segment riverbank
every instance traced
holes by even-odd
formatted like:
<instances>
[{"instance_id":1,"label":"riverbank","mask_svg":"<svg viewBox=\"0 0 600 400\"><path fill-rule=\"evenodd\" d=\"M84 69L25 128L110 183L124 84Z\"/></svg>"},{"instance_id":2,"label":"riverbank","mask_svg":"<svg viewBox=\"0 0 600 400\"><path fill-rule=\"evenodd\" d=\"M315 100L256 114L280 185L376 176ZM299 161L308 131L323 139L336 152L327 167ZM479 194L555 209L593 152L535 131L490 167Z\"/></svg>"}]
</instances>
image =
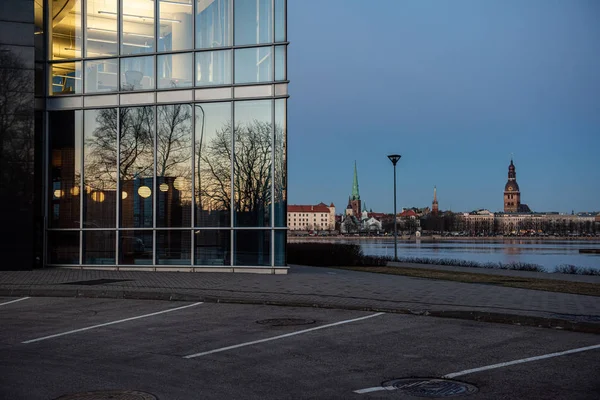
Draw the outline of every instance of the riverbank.
<instances>
[{"instance_id":1,"label":"riverbank","mask_svg":"<svg viewBox=\"0 0 600 400\"><path fill-rule=\"evenodd\" d=\"M543 242L578 241L595 242L600 243L600 237L583 237L561 236L548 236L544 237L536 236L495 236L491 237L471 236L422 236L418 238L413 235L398 235L398 242L414 242L418 240L422 242L449 241L475 241L479 242L483 241L490 242L520 241L533 242ZM393 240L393 236L344 236L340 235L336 236L290 236L289 234L287 239L288 243L299 242L323 242L332 241L330 242L340 241L338 242L353 240Z\"/></svg>"}]
</instances>

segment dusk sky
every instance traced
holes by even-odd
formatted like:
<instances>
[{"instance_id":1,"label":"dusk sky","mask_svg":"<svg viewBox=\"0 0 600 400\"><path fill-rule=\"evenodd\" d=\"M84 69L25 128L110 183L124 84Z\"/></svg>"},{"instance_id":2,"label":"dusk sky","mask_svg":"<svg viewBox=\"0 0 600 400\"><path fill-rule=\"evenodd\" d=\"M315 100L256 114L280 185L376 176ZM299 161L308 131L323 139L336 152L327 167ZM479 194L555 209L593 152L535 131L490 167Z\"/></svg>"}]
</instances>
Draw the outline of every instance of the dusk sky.
<instances>
[{"instance_id":1,"label":"dusk sky","mask_svg":"<svg viewBox=\"0 0 600 400\"><path fill-rule=\"evenodd\" d=\"M465 211L484 208L497 212L503 209L502 197L512 152L522 199L534 211L600 211L600 0L405 1L401 0L288 0L288 76L290 80L288 108L289 204L335 203L338 213L344 210L351 192L355 159L357 163L361 198L371 210L381 212L393 212L393 167L386 154L401 153L397 169L398 208L431 206L433 187L437 185L440 210Z\"/></svg>"}]
</instances>

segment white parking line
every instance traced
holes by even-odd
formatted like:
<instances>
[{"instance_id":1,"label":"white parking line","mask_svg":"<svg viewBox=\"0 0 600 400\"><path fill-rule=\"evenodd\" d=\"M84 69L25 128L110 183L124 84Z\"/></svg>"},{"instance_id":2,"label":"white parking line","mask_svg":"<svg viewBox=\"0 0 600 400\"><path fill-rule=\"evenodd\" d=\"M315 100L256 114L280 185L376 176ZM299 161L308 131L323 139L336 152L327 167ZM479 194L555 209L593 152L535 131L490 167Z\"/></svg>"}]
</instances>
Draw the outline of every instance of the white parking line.
<instances>
[{"instance_id":1,"label":"white parking line","mask_svg":"<svg viewBox=\"0 0 600 400\"><path fill-rule=\"evenodd\" d=\"M171 312L181 310L186 308L193 307L204 303L202 302L197 302L197 303L152 313L138 316L105 323L87 327L52 335L34 339L22 342L23 344L27 344L41 341L71 334L89 330L97 328L116 324L148 317Z\"/></svg>"},{"instance_id":2,"label":"white parking line","mask_svg":"<svg viewBox=\"0 0 600 400\"><path fill-rule=\"evenodd\" d=\"M600 349L600 344L597 345L589 346L560 352L552 353L544 355L526 358L508 362L500 363L482 367L471 369L461 371L445 375L441 378L446 378L450 379L455 377L482 371L499 368L512 365L534 361L551 358L574 353L592 350L596 349Z\"/></svg>"},{"instance_id":3,"label":"white parking line","mask_svg":"<svg viewBox=\"0 0 600 400\"><path fill-rule=\"evenodd\" d=\"M29 297L23 297L25 298L21 298L14 300L3 303L0 303L0 307L1 306L17 302L31 298Z\"/></svg>"},{"instance_id":4,"label":"white parking line","mask_svg":"<svg viewBox=\"0 0 600 400\"><path fill-rule=\"evenodd\" d=\"M299 331L289 333L277 336L253 341L225 347L203 352L189 355L182 357L188 359L189 359L226 351L238 348L266 342L285 338L297 335L331 327L367 319L371 318L385 314L386 313L381 312L379 313L373 314L353 319L341 321L317 327L307 329Z\"/></svg>"},{"instance_id":5,"label":"white parking line","mask_svg":"<svg viewBox=\"0 0 600 400\"><path fill-rule=\"evenodd\" d=\"M579 348L538 356L501 363L491 365L482 367L465 370L444 375L442 378L449 379L460 376L482 371L504 367L512 365L546 359L560 356L575 353L597 349L600 349L600 344L591 346ZM395 390L395 387L387 387L377 386L375 387L366 388L352 391L355 393L361 394L385 390Z\"/></svg>"}]
</instances>

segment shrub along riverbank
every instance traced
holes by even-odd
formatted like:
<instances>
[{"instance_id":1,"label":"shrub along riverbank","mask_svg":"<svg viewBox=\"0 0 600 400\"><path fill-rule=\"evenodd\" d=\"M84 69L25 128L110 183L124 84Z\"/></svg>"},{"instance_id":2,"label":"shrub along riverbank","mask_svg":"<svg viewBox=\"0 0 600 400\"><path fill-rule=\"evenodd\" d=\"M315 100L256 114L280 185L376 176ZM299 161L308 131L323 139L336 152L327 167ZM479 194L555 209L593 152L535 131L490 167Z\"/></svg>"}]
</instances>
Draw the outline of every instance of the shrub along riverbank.
<instances>
[{"instance_id":1,"label":"shrub along riverbank","mask_svg":"<svg viewBox=\"0 0 600 400\"><path fill-rule=\"evenodd\" d=\"M388 262L394 259L390 256L372 256L364 255L359 244L325 243L307 242L303 243L288 243L288 263L292 264L316 266L342 267L365 266L363 267L387 266ZM452 266L511 270L539 272L550 272L568 274L600 276L600 270L572 265L559 265L552 272L537 264L525 263L485 263L456 259L441 259L409 257L399 258L399 262L423 264Z\"/></svg>"},{"instance_id":2,"label":"shrub along riverbank","mask_svg":"<svg viewBox=\"0 0 600 400\"><path fill-rule=\"evenodd\" d=\"M288 263L291 264L327 267L367 272L460 282L487 284L509 287L596 296L600 296L600 285L596 283L567 281L563 280L524 277L520 276L509 276L498 274L486 274L428 268L415 268L387 266L392 257L376 257L363 255L359 244L317 243L288 243ZM464 266L476 268L490 268L528 271L547 272L540 265L519 263L510 264L487 263L483 264L458 260L444 260L421 258L409 258L400 260L409 263L418 263L454 266ZM572 266L558 266L554 272L572 274L600 275L600 271Z\"/></svg>"}]
</instances>

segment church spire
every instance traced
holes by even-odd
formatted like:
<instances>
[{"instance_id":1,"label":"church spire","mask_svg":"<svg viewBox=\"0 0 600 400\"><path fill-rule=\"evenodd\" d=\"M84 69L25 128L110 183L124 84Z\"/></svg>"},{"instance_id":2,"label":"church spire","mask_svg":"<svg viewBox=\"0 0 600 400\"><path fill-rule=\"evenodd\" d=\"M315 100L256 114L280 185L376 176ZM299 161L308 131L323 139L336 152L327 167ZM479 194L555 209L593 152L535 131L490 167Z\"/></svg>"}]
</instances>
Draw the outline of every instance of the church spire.
<instances>
[{"instance_id":1,"label":"church spire","mask_svg":"<svg viewBox=\"0 0 600 400\"><path fill-rule=\"evenodd\" d=\"M354 171L353 185L352 194L352 200L360 200L359 189L358 179L357 174L357 169L356 162L355 160Z\"/></svg>"},{"instance_id":2,"label":"church spire","mask_svg":"<svg viewBox=\"0 0 600 400\"><path fill-rule=\"evenodd\" d=\"M433 215L437 215L439 211L438 205L437 194L437 190L435 185L434 188L434 195L432 205L432 213Z\"/></svg>"}]
</instances>

